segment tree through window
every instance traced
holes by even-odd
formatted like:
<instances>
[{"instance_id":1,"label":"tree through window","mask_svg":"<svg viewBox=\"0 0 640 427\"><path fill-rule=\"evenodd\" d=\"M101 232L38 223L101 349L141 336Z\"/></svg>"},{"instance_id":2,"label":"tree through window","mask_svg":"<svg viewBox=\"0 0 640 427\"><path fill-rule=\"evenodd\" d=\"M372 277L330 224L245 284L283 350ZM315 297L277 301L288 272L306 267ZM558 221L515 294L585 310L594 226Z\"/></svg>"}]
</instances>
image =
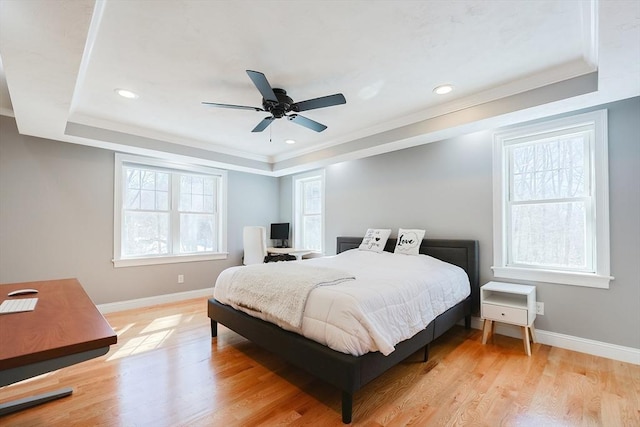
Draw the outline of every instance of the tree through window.
<instances>
[{"instance_id":1,"label":"tree through window","mask_svg":"<svg viewBox=\"0 0 640 427\"><path fill-rule=\"evenodd\" d=\"M606 110L605 110L527 126L516 127L496 134L494 145L494 276L500 277L599 287L608 287L609 279L608 190Z\"/></svg>"},{"instance_id":2,"label":"tree through window","mask_svg":"<svg viewBox=\"0 0 640 427\"><path fill-rule=\"evenodd\" d=\"M127 155L116 154L115 174L114 265L121 266L226 258L226 249L224 209L226 172L215 169L192 165L178 165L161 160Z\"/></svg>"}]
</instances>

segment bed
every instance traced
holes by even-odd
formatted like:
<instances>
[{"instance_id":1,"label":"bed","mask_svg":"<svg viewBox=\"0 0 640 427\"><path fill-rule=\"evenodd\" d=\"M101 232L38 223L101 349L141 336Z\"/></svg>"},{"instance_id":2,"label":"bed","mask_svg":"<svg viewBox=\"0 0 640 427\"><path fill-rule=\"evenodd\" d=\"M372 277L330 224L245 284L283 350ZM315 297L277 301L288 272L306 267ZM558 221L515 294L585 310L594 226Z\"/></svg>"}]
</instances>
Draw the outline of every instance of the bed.
<instances>
[{"instance_id":1,"label":"bed","mask_svg":"<svg viewBox=\"0 0 640 427\"><path fill-rule=\"evenodd\" d=\"M357 356L340 352L293 332L235 309L212 298L208 302L208 315L211 320L211 334L214 339L217 335L217 323L221 324L241 335L258 345L282 357L290 363L307 371L340 389L342 393L342 421L350 424L352 417L353 394L366 384L409 356L420 350L424 350L424 361L428 359L428 345L458 322L464 318L465 327L470 328L471 313L478 310L479 302L479 285L478 242L471 240L442 240L424 239L420 247L420 252L460 267L468 274L471 295L438 316L424 328L411 337L395 345L395 350L386 356L377 351L367 353ZM337 237L337 254L359 247L362 237ZM392 253L396 244L395 239L389 239L384 250Z\"/></svg>"}]
</instances>

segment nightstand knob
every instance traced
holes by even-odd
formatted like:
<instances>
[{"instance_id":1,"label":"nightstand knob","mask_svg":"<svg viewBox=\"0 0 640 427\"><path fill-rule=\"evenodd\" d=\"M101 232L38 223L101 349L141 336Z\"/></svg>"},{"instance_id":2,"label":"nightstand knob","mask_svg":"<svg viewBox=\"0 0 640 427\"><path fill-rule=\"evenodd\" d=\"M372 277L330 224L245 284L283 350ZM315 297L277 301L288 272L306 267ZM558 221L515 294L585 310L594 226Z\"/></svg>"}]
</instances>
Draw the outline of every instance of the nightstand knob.
<instances>
[{"instance_id":1,"label":"nightstand knob","mask_svg":"<svg viewBox=\"0 0 640 427\"><path fill-rule=\"evenodd\" d=\"M505 313L501 313L502 316L505 316Z\"/></svg>"}]
</instances>

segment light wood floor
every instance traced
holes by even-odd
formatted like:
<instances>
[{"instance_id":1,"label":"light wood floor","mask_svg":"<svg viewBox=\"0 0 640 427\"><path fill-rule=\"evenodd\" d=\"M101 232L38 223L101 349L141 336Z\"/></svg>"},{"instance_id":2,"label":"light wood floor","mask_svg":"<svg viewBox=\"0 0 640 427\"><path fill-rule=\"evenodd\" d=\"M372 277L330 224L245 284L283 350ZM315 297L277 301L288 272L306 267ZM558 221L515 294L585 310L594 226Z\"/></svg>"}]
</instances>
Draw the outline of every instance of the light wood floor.
<instances>
[{"instance_id":1,"label":"light wood floor","mask_svg":"<svg viewBox=\"0 0 640 427\"><path fill-rule=\"evenodd\" d=\"M0 389L0 402L68 386L75 388L72 396L0 418L0 425L21 426L166 426L341 425L339 391L259 348L221 325L217 339L211 340L205 298L105 315L118 334L119 342L106 356ZM457 327L432 344L429 362L421 363L421 354L414 355L356 393L354 403L353 425L372 426L442 426L458 425L483 426L640 426L640 366L619 362L537 344L533 344L532 357L525 356L521 340L498 335L484 347L481 343L481 331Z\"/></svg>"}]
</instances>

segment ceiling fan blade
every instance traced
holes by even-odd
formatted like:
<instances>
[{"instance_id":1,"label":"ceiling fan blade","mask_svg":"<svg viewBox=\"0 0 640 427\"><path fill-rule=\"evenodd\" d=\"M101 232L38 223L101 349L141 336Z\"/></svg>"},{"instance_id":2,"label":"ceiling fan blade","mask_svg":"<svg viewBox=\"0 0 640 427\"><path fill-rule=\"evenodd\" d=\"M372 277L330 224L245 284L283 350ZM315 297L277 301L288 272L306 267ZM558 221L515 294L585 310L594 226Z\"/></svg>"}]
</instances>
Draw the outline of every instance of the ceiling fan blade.
<instances>
[{"instance_id":1,"label":"ceiling fan blade","mask_svg":"<svg viewBox=\"0 0 640 427\"><path fill-rule=\"evenodd\" d=\"M251 131L254 132L261 132L269 126L275 119L273 116L270 116L265 118Z\"/></svg>"},{"instance_id":2,"label":"ceiling fan blade","mask_svg":"<svg viewBox=\"0 0 640 427\"><path fill-rule=\"evenodd\" d=\"M261 94L264 99L277 103L278 100L273 90L266 77L263 73L255 71L249 70L245 70L254 84Z\"/></svg>"},{"instance_id":3,"label":"ceiling fan blade","mask_svg":"<svg viewBox=\"0 0 640 427\"><path fill-rule=\"evenodd\" d=\"M224 104L208 102L202 102L203 105L221 108L238 109L248 110L259 111L264 111L263 109L258 107L244 106L234 105L228 104Z\"/></svg>"},{"instance_id":4,"label":"ceiling fan blade","mask_svg":"<svg viewBox=\"0 0 640 427\"><path fill-rule=\"evenodd\" d=\"M317 132L321 132L325 130L327 126L302 116L295 114L287 116L288 120L292 121L295 123L308 128Z\"/></svg>"},{"instance_id":5,"label":"ceiling fan blade","mask_svg":"<svg viewBox=\"0 0 640 427\"><path fill-rule=\"evenodd\" d=\"M337 94L331 95L312 99L299 102L292 104L291 108L293 112L294 111L298 112L327 107L336 105L345 104L346 100L343 94L339 93Z\"/></svg>"}]
</instances>

